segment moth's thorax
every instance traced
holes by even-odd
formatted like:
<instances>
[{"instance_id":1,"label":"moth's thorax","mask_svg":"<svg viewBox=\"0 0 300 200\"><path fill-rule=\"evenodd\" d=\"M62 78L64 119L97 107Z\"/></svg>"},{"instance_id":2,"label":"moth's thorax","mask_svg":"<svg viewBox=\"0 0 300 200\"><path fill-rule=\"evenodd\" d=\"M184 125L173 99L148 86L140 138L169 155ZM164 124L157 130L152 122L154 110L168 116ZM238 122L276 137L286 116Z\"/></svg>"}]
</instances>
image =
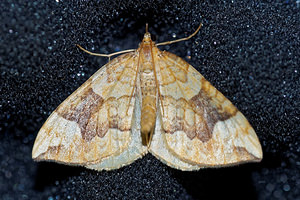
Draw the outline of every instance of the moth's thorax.
<instances>
[{"instance_id":1,"label":"moth's thorax","mask_svg":"<svg viewBox=\"0 0 300 200\"><path fill-rule=\"evenodd\" d=\"M140 83L142 99L141 118L141 133L143 145L148 146L151 140L152 134L153 134L156 117L157 97L157 87L155 69L155 63L153 57L153 48L155 48L152 40L151 39L150 33L145 33L144 39L140 45L139 50L139 67L138 65L140 76Z\"/></svg>"},{"instance_id":2,"label":"moth's thorax","mask_svg":"<svg viewBox=\"0 0 300 200\"><path fill-rule=\"evenodd\" d=\"M147 73L151 73L152 70L153 72L153 66L152 53L152 49L151 45L143 45L140 52L140 64L139 68L141 72Z\"/></svg>"}]
</instances>

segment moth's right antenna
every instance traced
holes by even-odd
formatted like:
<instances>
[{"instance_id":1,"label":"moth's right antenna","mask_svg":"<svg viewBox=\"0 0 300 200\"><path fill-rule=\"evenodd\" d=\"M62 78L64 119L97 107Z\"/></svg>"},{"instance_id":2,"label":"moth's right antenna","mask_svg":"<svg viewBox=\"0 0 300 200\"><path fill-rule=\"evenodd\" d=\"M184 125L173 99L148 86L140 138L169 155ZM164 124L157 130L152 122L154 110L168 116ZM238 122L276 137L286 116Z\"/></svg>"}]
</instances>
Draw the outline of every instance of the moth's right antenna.
<instances>
[{"instance_id":1,"label":"moth's right antenna","mask_svg":"<svg viewBox=\"0 0 300 200\"><path fill-rule=\"evenodd\" d=\"M188 37L175 40L171 41L168 41L156 44L156 46L164 45L168 45L174 43L187 40L196 35L202 26L202 23L201 23L195 32L189 36Z\"/></svg>"}]
</instances>

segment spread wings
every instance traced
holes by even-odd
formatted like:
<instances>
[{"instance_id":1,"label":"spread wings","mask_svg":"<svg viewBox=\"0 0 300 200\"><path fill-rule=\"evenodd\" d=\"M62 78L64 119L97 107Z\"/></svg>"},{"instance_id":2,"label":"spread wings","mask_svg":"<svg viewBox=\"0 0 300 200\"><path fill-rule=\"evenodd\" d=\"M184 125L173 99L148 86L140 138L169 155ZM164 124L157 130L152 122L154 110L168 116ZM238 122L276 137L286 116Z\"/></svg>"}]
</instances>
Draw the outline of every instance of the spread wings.
<instances>
[{"instance_id":1,"label":"spread wings","mask_svg":"<svg viewBox=\"0 0 300 200\"><path fill-rule=\"evenodd\" d=\"M119 56L99 70L71 95L52 113L39 132L32 151L32 157L36 160L47 160L76 165L82 165L88 168L99 170L106 169L106 170L115 169L128 164L147 153L148 147L142 145L140 133L141 107L140 85L135 81L139 79L138 68L138 53L129 53ZM157 80L157 89L159 97L155 129L149 151L169 166L183 170L195 170L204 167L213 167L231 165L244 162L252 162L262 160L262 151L259 141L252 127L243 115L217 90L196 70L182 59L168 52L161 52L154 46L152 50Z\"/></svg>"},{"instance_id":2,"label":"spread wings","mask_svg":"<svg viewBox=\"0 0 300 200\"><path fill-rule=\"evenodd\" d=\"M119 56L100 69L72 94L52 113L39 132L34 145L32 153L32 157L36 160L50 160L64 163L82 165L98 170L105 169L114 169L130 163L141 156L146 152L146 148L142 146L140 137L140 111L135 106L139 93L136 91L135 82L138 64L138 57L133 52Z\"/></svg>"},{"instance_id":3,"label":"spread wings","mask_svg":"<svg viewBox=\"0 0 300 200\"><path fill-rule=\"evenodd\" d=\"M196 70L181 58L168 52L161 52L157 50L155 61L160 94L160 108L157 120L156 125L161 126L156 128L150 150L153 154L169 166L185 170L189 170L198 169L202 167L232 165L239 163L258 161L262 159L262 150L258 139L253 129L247 120L232 104L232 103L217 90Z\"/></svg>"}]
</instances>

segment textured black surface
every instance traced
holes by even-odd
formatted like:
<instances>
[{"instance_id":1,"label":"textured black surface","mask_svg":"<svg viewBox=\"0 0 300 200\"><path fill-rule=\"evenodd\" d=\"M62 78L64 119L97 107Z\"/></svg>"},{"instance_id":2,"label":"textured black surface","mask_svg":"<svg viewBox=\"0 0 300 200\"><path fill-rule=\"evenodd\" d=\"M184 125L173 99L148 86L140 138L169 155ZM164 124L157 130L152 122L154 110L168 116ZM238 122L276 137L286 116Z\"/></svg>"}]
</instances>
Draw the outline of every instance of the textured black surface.
<instances>
[{"instance_id":1,"label":"textured black surface","mask_svg":"<svg viewBox=\"0 0 300 200\"><path fill-rule=\"evenodd\" d=\"M98 1L50 1L44 1L0 1L0 141L0 199L214 199L300 199L299 116L300 72L300 3L296 1L279 1L283 3L226 1L215 3L204 3L197 1L130 1L126 2ZM149 22L150 32L157 41L166 41L186 36L196 29L200 21L205 25L192 40L167 46L163 48L184 58L202 73L208 80L237 106L249 120L258 134L264 150L264 160L257 164L247 164L235 167L218 169L205 169L198 172L182 172L168 167L149 155L122 169L109 172L97 172L76 167L65 166L52 163L36 163L31 160L31 149L38 130L49 115L61 102L107 61L108 59L90 56L74 47L77 43L94 52L109 53L137 47L143 35L145 23Z\"/></svg>"}]
</instances>

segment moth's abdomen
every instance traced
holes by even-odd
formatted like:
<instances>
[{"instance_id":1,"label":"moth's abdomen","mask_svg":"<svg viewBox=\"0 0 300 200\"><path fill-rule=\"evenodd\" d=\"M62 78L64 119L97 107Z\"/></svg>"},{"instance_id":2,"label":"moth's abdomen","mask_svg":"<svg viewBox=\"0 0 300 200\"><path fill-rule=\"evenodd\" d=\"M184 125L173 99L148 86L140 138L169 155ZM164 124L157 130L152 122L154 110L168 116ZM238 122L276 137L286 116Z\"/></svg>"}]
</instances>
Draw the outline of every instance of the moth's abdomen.
<instances>
[{"instance_id":1,"label":"moth's abdomen","mask_svg":"<svg viewBox=\"0 0 300 200\"><path fill-rule=\"evenodd\" d=\"M156 116L156 104L157 100L156 93L156 85L154 76L153 71L147 71L147 73L142 71L141 76L141 88L142 98L141 119L141 131L142 141L145 146L149 144L152 136L155 124Z\"/></svg>"},{"instance_id":2,"label":"moth's abdomen","mask_svg":"<svg viewBox=\"0 0 300 200\"><path fill-rule=\"evenodd\" d=\"M154 129L156 117L156 97L150 96L145 96L142 100L141 119L141 126L142 142L144 146L148 145L151 139Z\"/></svg>"}]
</instances>

